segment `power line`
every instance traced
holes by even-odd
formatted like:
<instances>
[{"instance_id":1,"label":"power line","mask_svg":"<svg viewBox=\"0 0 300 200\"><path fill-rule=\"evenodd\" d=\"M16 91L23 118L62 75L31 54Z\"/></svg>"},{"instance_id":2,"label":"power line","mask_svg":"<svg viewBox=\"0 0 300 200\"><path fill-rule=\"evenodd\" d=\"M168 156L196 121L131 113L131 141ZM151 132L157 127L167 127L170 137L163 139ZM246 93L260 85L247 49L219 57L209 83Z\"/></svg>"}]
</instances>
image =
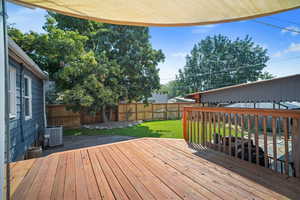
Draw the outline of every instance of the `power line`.
<instances>
[{"instance_id":1,"label":"power line","mask_svg":"<svg viewBox=\"0 0 300 200\"><path fill-rule=\"evenodd\" d=\"M284 62L292 60L300 59L300 56L295 56L297 57L292 57L284 59L279 60L275 62L272 63L277 63Z\"/></svg>"},{"instance_id":2,"label":"power line","mask_svg":"<svg viewBox=\"0 0 300 200\"><path fill-rule=\"evenodd\" d=\"M214 74L217 74L224 73L222 74L226 73L240 70L241 69L245 69L254 68L254 67L262 65L263 64L256 64L254 65L241 65L240 67L236 68L231 68L230 70L230 68L223 70L222 70L215 72L205 73L201 73L200 77L201 76L202 76Z\"/></svg>"},{"instance_id":3,"label":"power line","mask_svg":"<svg viewBox=\"0 0 300 200\"><path fill-rule=\"evenodd\" d=\"M267 17L274 20L276 20L289 23L292 24L300 26L300 23L297 23L293 21L282 19L271 16Z\"/></svg>"},{"instance_id":4,"label":"power line","mask_svg":"<svg viewBox=\"0 0 300 200\"><path fill-rule=\"evenodd\" d=\"M277 25L261 21L255 20L252 21L254 22L265 25L271 27L276 28L278 29L287 31L292 32L299 34L300 34L300 31L289 28L287 28Z\"/></svg>"}]
</instances>

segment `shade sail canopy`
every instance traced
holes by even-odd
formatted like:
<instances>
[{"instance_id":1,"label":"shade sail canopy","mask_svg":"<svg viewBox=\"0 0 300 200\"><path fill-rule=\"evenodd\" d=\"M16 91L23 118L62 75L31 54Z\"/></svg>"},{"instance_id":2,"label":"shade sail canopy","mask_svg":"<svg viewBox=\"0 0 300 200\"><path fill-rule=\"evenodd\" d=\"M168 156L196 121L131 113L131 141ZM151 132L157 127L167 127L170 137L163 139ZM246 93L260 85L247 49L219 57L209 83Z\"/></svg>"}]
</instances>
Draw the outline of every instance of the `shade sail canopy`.
<instances>
[{"instance_id":1,"label":"shade sail canopy","mask_svg":"<svg viewBox=\"0 0 300 200\"><path fill-rule=\"evenodd\" d=\"M38 7L54 11L66 15L108 23L129 25L152 26L175 26L200 25L227 22L253 18L272 14L300 7L300 0L11 0L14 2L30 6Z\"/></svg>"}]
</instances>

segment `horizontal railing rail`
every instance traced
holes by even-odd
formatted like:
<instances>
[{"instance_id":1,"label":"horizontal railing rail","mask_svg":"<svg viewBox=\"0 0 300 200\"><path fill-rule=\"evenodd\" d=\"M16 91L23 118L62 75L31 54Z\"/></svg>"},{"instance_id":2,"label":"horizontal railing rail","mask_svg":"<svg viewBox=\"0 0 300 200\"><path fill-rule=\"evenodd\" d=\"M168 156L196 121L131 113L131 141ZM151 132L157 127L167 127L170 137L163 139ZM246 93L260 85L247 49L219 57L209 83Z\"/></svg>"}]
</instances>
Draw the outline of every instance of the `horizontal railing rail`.
<instances>
[{"instance_id":1,"label":"horizontal railing rail","mask_svg":"<svg viewBox=\"0 0 300 200\"><path fill-rule=\"evenodd\" d=\"M300 111L294 110L257 109L245 108L201 107L185 107L183 114L183 131L184 139L195 147L198 146L214 149L243 160L272 169L277 172L283 173L289 176L300 176Z\"/></svg>"}]
</instances>

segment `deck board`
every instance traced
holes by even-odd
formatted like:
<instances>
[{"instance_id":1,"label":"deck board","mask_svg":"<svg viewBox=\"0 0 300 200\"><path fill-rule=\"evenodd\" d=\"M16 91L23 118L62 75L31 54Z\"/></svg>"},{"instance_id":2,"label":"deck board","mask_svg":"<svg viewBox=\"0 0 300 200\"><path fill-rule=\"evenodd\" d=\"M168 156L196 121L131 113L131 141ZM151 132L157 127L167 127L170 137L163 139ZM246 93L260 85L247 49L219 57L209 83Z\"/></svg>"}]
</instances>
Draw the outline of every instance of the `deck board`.
<instances>
[{"instance_id":1,"label":"deck board","mask_svg":"<svg viewBox=\"0 0 300 200\"><path fill-rule=\"evenodd\" d=\"M143 165L139 162L139 160L128 156L126 149L123 151L119 148L119 144L118 146L111 146L111 147L114 151L119 153L119 155L124 155L120 158L127 161L126 163L129 168L133 170L134 175L142 182L153 195L156 199L180 199L178 195L175 193L168 187L157 178Z\"/></svg>"},{"instance_id":2,"label":"deck board","mask_svg":"<svg viewBox=\"0 0 300 200\"><path fill-rule=\"evenodd\" d=\"M65 180L66 170L67 154L60 154L59 157L59 161L57 169L55 176L52 190L51 195L51 200L56 200L63 199L64 191L64 186ZM24 184L26 184L25 180L23 183Z\"/></svg>"},{"instance_id":3,"label":"deck board","mask_svg":"<svg viewBox=\"0 0 300 200\"><path fill-rule=\"evenodd\" d=\"M222 166L222 172L224 169L228 169L232 172L232 176L237 174L248 179L254 181L257 186L257 182L258 183L272 189L272 190L277 191L294 194L296 193L300 194L299 179L297 178L289 177L285 175L276 173L273 170L258 166L254 167L252 163L248 163L242 160L238 159L228 156L223 156L223 154L219 152L211 151L202 151L195 153L199 156L191 158L197 159L202 158L209 162L214 164L214 166ZM179 150L185 152L186 154L191 156L191 151L185 144L181 143L177 143ZM168 145L172 145L176 144L176 142L172 143L167 143ZM298 197L299 195L294 196Z\"/></svg>"},{"instance_id":4,"label":"deck board","mask_svg":"<svg viewBox=\"0 0 300 200\"><path fill-rule=\"evenodd\" d=\"M97 184L101 195L101 198L105 200L114 200L115 198L109 184L99 163L96 155L97 149L91 149L89 150L88 151L90 156L91 164L92 164L96 180L97 180Z\"/></svg>"},{"instance_id":5,"label":"deck board","mask_svg":"<svg viewBox=\"0 0 300 200\"><path fill-rule=\"evenodd\" d=\"M18 162L10 164L13 175L11 179L12 198L17 200L30 199L50 199L54 200L69 199L147 199L256 199L300 199L300 180L282 175L262 167L210 150L200 148L196 151L189 148L183 140L170 139L143 138L129 141L57 153L38 159Z\"/></svg>"},{"instance_id":6,"label":"deck board","mask_svg":"<svg viewBox=\"0 0 300 200\"><path fill-rule=\"evenodd\" d=\"M21 161L15 162L10 164L11 173L10 182L15 183L11 186L10 191L11 189L11 193L15 193L15 192L22 180L27 174L29 170L32 166L36 160L34 159L30 159L32 160Z\"/></svg>"},{"instance_id":7,"label":"deck board","mask_svg":"<svg viewBox=\"0 0 300 200\"><path fill-rule=\"evenodd\" d=\"M250 198L251 199L255 198L255 195L247 192L245 188L239 187L236 183L232 183L232 180L229 185L226 179L219 178L217 175L211 172L206 172L202 169L202 173L198 173L200 169L193 169L187 159L185 163L178 163L177 161L185 158L180 157L176 154L171 153L164 149L162 154L160 150L164 148L153 144L149 147L148 143L142 143L138 143L146 149L150 153L155 156L163 162L167 162L169 166L173 167L175 169L180 172L184 175L200 185L204 185L206 189L210 191L216 195L220 198L228 198L232 197L234 198L238 198L242 197L244 199ZM238 188L238 190L235 189Z\"/></svg>"},{"instance_id":8,"label":"deck board","mask_svg":"<svg viewBox=\"0 0 300 200\"><path fill-rule=\"evenodd\" d=\"M76 199L80 199L85 200L89 198L88 193L88 185L87 183L85 174L84 169L83 163L81 157L81 153L80 151L76 151L75 154L75 177L76 195Z\"/></svg>"},{"instance_id":9,"label":"deck board","mask_svg":"<svg viewBox=\"0 0 300 200\"><path fill-rule=\"evenodd\" d=\"M262 187L257 187L257 184L254 183L242 177L235 174L231 173L231 171L211 164L211 163L204 160L198 159L194 157L189 157L189 154L176 154L181 157L187 161L186 164L187 167L190 168L197 170L203 165L205 167L202 167L203 173L212 175L214 180L214 178L218 177L218 180L222 180L229 185L233 185L243 191L243 190L247 190L251 193L264 199L269 198L273 192ZM174 151L178 151L178 149L174 148L170 148L172 149L167 149L172 152ZM165 146L165 143L161 143L159 142L157 143L162 145L160 146ZM183 158L186 156L193 159L187 159ZM280 196L276 196L274 197L280 198Z\"/></svg>"}]
</instances>

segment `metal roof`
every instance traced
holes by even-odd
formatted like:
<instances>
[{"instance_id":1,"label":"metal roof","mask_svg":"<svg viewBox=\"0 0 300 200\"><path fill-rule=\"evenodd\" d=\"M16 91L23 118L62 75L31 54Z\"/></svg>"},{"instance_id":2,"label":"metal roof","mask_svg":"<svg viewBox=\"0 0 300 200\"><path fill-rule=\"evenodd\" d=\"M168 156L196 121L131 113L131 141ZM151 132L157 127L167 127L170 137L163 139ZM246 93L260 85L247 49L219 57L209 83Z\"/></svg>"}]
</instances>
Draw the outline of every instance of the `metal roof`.
<instances>
[{"instance_id":1,"label":"metal roof","mask_svg":"<svg viewBox=\"0 0 300 200\"><path fill-rule=\"evenodd\" d=\"M230 103L253 102L277 102L296 101L300 101L300 74L266 80L259 81L248 83L230 86L211 90L189 94L185 98L198 99L202 103Z\"/></svg>"}]
</instances>

